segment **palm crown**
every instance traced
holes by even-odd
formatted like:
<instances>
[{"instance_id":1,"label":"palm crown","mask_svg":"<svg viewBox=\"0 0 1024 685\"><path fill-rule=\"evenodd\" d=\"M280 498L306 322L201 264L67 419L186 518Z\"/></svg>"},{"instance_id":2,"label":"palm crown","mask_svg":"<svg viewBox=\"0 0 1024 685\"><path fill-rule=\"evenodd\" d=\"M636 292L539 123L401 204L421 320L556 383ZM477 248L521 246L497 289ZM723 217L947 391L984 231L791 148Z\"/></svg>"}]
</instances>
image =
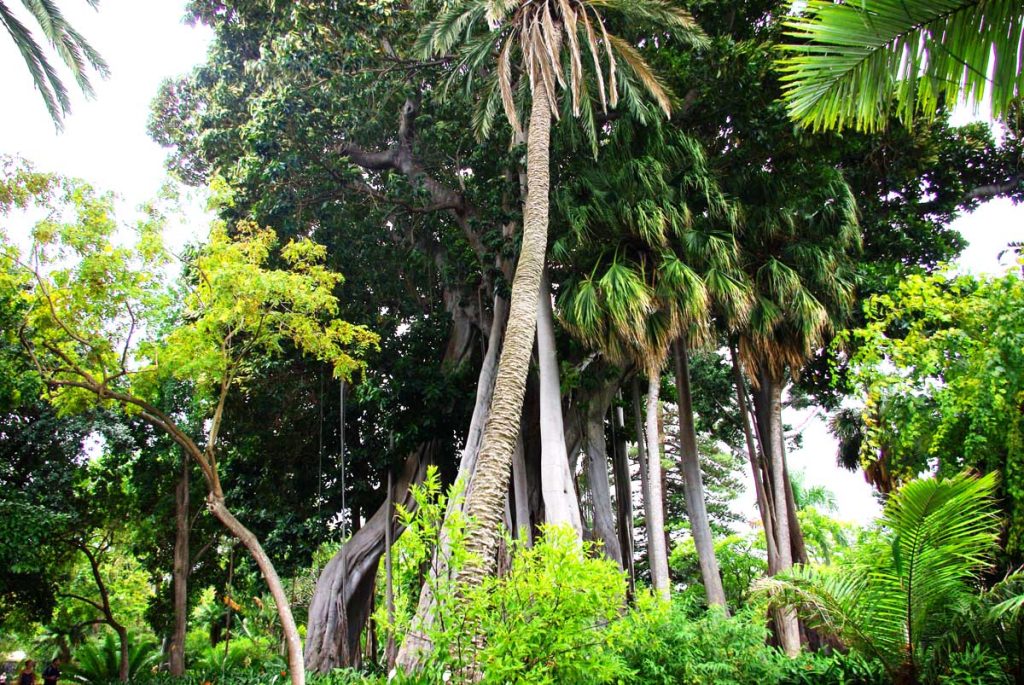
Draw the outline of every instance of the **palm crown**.
<instances>
[{"instance_id":1,"label":"palm crown","mask_svg":"<svg viewBox=\"0 0 1024 685\"><path fill-rule=\"evenodd\" d=\"M494 116L501 106L518 139L522 137L519 100L540 81L549 95L551 117L561 118L556 93L560 87L569 93L567 105L571 114L593 125L594 115L590 92L593 87L602 111L617 106L621 98L635 115L645 116L645 91L667 115L672 111L669 91L632 44L608 31L602 12L609 9L634 23L647 24L694 45L703 45L707 40L690 15L666 0L451 0L422 33L417 47L424 57L454 55L447 88L459 80L467 91L474 89L476 76L483 78L483 88L474 122L478 135L485 137L492 131ZM494 54L497 58L496 67L485 73ZM527 78L517 82L515 75L519 69ZM586 127L594 143L594 125Z\"/></svg>"}]
</instances>

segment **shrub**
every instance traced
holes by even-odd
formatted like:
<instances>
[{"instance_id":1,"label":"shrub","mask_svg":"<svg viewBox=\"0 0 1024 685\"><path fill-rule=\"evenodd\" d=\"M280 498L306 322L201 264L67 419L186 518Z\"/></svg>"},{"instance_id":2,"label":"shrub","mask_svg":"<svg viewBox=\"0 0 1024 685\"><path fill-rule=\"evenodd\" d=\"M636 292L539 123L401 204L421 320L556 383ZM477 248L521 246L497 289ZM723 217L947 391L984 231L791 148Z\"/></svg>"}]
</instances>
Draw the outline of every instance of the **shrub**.
<instances>
[{"instance_id":1,"label":"shrub","mask_svg":"<svg viewBox=\"0 0 1024 685\"><path fill-rule=\"evenodd\" d=\"M623 657L633 673L629 682L639 685L694 685L708 683L719 685L763 685L780 682L784 670L783 659L777 650L766 646L768 632L763 620L756 619L750 611L729 618L716 608L695 616L691 605L677 601L670 606L646 600L630 617L629 639L624 642Z\"/></svg>"}]
</instances>

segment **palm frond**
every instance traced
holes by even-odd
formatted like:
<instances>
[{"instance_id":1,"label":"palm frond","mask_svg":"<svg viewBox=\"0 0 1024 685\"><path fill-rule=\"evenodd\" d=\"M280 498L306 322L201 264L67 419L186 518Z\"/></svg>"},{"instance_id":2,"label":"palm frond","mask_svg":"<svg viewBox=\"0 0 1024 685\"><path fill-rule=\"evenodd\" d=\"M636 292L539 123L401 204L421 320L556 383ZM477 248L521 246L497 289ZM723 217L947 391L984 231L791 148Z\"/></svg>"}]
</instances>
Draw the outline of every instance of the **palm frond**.
<instances>
[{"instance_id":1,"label":"palm frond","mask_svg":"<svg viewBox=\"0 0 1024 685\"><path fill-rule=\"evenodd\" d=\"M916 113L931 117L940 102L991 101L991 115L999 117L1021 93L1024 82L1024 6L1017 0L863 0L853 3L834 3L829 0L809 0L802 16L787 20L787 34L794 42L780 47L789 54L779 61L787 107L793 120L814 129L854 127L864 130L878 130L886 124L889 103L893 101L896 115L908 125Z\"/></svg>"},{"instance_id":2,"label":"palm frond","mask_svg":"<svg viewBox=\"0 0 1024 685\"><path fill-rule=\"evenodd\" d=\"M34 39L31 32L9 9L4 2L0 2L0 21L8 31L23 59L51 117L60 129L62 118L70 110L70 99L67 91L56 71L49 62L43 49Z\"/></svg>"},{"instance_id":3,"label":"palm frond","mask_svg":"<svg viewBox=\"0 0 1024 685\"><path fill-rule=\"evenodd\" d=\"M610 44L643 85L648 94L654 99L667 117L671 117L671 104L668 88L654 72L636 49L626 41L616 36L609 36Z\"/></svg>"},{"instance_id":4,"label":"palm frond","mask_svg":"<svg viewBox=\"0 0 1024 685\"><path fill-rule=\"evenodd\" d=\"M414 49L422 58L427 59L439 56L447 56L459 42L468 40L471 36L472 28L474 24L484 18L488 8L486 4L473 0L459 0L446 6L418 35Z\"/></svg>"}]
</instances>

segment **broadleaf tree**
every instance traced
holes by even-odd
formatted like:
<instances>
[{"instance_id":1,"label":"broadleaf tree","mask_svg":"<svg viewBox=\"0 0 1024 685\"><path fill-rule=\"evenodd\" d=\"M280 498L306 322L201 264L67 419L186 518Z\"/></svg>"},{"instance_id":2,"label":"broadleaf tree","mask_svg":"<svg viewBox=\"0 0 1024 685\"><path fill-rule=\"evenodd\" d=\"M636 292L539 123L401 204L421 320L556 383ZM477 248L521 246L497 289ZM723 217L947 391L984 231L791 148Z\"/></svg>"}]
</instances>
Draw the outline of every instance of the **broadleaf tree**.
<instances>
[{"instance_id":1,"label":"broadleaf tree","mask_svg":"<svg viewBox=\"0 0 1024 685\"><path fill-rule=\"evenodd\" d=\"M246 548L258 566L274 599L285 636L292 682L301 685L305 677L300 638L281 581L259 541L228 509L218 467L218 437L229 392L243 383L254 362L279 353L286 344L331 365L337 377L349 379L364 366L358 357L376 344L376 336L367 329L335 318L338 304L333 292L342 277L323 266L324 248L307 240L291 241L277 252L284 269L267 265L278 245L274 232L250 222L238 222L230 236L227 224L215 223L207 245L186 266L185 275L175 290L167 285L169 256L161 242L162 215L153 207L133 228L135 243L129 246L116 242L112 199L79 181L36 175L34 194L46 216L31 230L31 246L24 256L6 240L3 252L4 284L17 288L26 305L18 330L24 348L48 389L48 399L63 413L75 413L98 405L137 416L170 436L197 464L208 487L207 508ZM192 383L207 415L203 435L192 435L179 423L173 407L156 406L161 379L171 377Z\"/></svg>"}]
</instances>

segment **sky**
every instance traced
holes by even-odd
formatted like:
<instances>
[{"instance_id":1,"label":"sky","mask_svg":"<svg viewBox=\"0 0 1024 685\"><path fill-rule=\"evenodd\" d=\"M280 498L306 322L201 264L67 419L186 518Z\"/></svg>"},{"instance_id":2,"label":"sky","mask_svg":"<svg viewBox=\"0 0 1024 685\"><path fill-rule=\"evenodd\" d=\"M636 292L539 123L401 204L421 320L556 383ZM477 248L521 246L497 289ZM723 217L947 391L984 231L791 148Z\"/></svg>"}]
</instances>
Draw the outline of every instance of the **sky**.
<instances>
[{"instance_id":1,"label":"sky","mask_svg":"<svg viewBox=\"0 0 1024 685\"><path fill-rule=\"evenodd\" d=\"M185 2L178 0L102 0L97 13L80 0L63 0L59 4L71 22L105 58L113 71L109 80L95 80L96 98L88 101L69 83L73 104L63 132L57 132L16 49L5 34L0 35L0 91L6 100L0 110L0 154L15 154L30 160L38 169L84 178L100 189L116 191L124 208L133 208L154 197L166 179L163 163L166 153L145 133L151 102L163 80L183 75L204 60L212 32L202 26L192 27L182 22ZM841 517L863 524L879 513L877 505L861 475L835 468L835 445L820 417L813 412L787 410L785 421L803 436L803 447L790 455L792 469L805 472L808 485L821 484L834 491ZM1000 273L1011 265L1012 257L1005 256L1001 265L996 256L1012 240L1024 241L1024 207L1012 207L1008 201L992 201L953 224L971 243L956 268L975 273ZM205 235L207 219L200 210L202 198L194 195L186 224L174 226L167 242L178 248L191 237ZM752 492L741 505L744 516L755 517ZM17 11L21 3L8 3Z\"/></svg>"}]
</instances>

